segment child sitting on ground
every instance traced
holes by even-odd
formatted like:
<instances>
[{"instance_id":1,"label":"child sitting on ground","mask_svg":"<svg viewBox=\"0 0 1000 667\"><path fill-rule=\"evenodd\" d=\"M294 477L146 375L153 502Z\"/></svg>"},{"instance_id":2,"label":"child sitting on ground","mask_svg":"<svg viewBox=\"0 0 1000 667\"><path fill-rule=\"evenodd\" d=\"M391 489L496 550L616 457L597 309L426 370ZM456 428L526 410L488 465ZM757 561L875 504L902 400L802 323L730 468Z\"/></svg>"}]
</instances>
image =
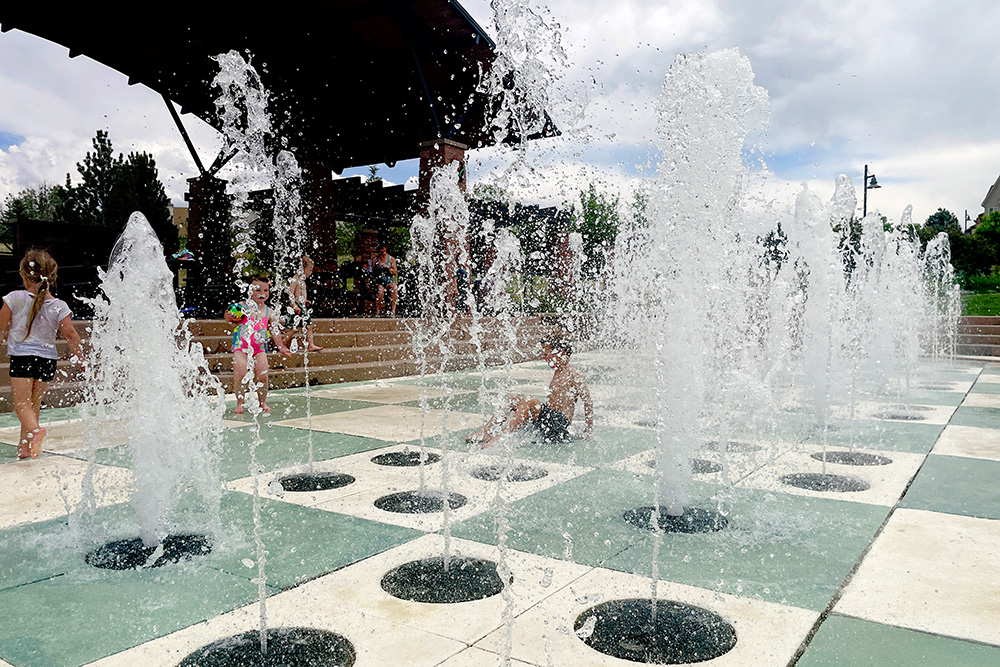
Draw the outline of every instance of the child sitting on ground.
<instances>
[{"instance_id":1,"label":"child sitting on ground","mask_svg":"<svg viewBox=\"0 0 1000 667\"><path fill-rule=\"evenodd\" d=\"M244 380L252 357L254 366L254 378L257 385L258 400L262 411L269 412L271 408L266 403L268 388L268 377L267 340L272 334L280 354L285 357L291 357L292 353L284 344L276 312L270 310L267 301L270 295L270 279L264 276L254 276L250 286L251 300L230 307L224 314L225 321L239 325L233 332L232 350L233 356L233 390L236 396L237 404L234 412L241 415L244 411Z\"/></svg>"},{"instance_id":2,"label":"child sitting on ground","mask_svg":"<svg viewBox=\"0 0 1000 667\"><path fill-rule=\"evenodd\" d=\"M19 459L36 458L41 454L41 447L46 431L39 423L41 401L49 382L54 378L58 357L56 345L57 331L68 342L74 363L82 365L83 357L80 337L72 322L72 314L67 304L52 294L57 278L57 263L46 251L28 250L18 268L25 289L12 292L3 297L3 304L0 310L0 332L6 337L10 366L9 371L14 409L21 423L17 453Z\"/></svg>"},{"instance_id":3,"label":"child sitting on ground","mask_svg":"<svg viewBox=\"0 0 1000 667\"><path fill-rule=\"evenodd\" d=\"M569 343L557 337L548 337L542 343L542 357L555 372L549 385L546 403L536 399L511 395L505 424L492 417L487 421L483 428L467 437L467 442L481 439L483 448L491 446L505 433L512 433L530 422L537 428L546 442L560 442L569 439L568 428L574 416L577 400L583 400L586 421L585 436L589 436L593 430L593 405L589 389L582 374L570 365L569 360L573 350Z\"/></svg>"}]
</instances>

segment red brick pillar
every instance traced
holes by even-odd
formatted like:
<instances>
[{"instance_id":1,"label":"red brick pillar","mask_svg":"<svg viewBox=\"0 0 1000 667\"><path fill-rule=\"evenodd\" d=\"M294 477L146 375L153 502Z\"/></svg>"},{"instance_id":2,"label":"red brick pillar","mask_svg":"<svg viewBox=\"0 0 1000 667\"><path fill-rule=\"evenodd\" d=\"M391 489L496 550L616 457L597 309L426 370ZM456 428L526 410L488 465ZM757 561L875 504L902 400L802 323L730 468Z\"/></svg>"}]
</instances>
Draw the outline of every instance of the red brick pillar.
<instances>
[{"instance_id":1,"label":"red brick pillar","mask_svg":"<svg viewBox=\"0 0 1000 667\"><path fill-rule=\"evenodd\" d=\"M333 190L332 167L327 164L314 162L302 164L302 186L301 193L306 230L305 251L315 263L314 274L308 279L314 316L334 316L342 314L338 298L340 287L338 276L336 221L336 206Z\"/></svg>"},{"instance_id":2,"label":"red brick pillar","mask_svg":"<svg viewBox=\"0 0 1000 667\"><path fill-rule=\"evenodd\" d=\"M470 288L471 266L469 248L469 240L467 234L460 238L454 235L450 235L442 230L442 234L437 240L436 256L441 258L437 268L439 278L447 287L447 306L464 309L465 296ZM466 193L466 145L447 139L438 139L420 144L420 159L418 201L421 213L426 214L430 191L431 175L437 169L454 162L458 163L458 184L462 194ZM464 261L460 261L460 257L464 257Z\"/></svg>"}]
</instances>

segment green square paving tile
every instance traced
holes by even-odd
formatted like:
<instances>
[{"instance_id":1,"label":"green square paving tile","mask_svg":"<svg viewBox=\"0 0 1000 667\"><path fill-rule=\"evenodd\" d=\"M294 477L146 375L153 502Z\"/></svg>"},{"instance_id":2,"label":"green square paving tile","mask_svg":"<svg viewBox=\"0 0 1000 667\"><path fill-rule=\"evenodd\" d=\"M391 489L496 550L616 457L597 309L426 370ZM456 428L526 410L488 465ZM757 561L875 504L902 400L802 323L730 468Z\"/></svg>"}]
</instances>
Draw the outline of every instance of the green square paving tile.
<instances>
[{"instance_id":1,"label":"green square paving tile","mask_svg":"<svg viewBox=\"0 0 1000 667\"><path fill-rule=\"evenodd\" d=\"M261 424L260 429L261 441L257 448L256 455L259 464L265 472L308 462L309 431L271 424ZM223 480L232 480L249 476L250 444L253 440L253 426L242 427L223 430L223 447L220 467ZM388 442L351 435L312 431L313 461L321 461L387 446ZM95 460L100 464L131 468L131 453L127 445L98 449ZM81 459L86 459L86 452L80 452L73 455Z\"/></svg>"},{"instance_id":2,"label":"green square paving tile","mask_svg":"<svg viewBox=\"0 0 1000 667\"><path fill-rule=\"evenodd\" d=\"M992 667L1000 664L1000 647L988 646L832 614L822 624L795 667L919 667Z\"/></svg>"},{"instance_id":3,"label":"green square paving tile","mask_svg":"<svg viewBox=\"0 0 1000 667\"><path fill-rule=\"evenodd\" d=\"M0 443L0 463L14 462L18 460L17 455L17 449L16 445L12 445L5 443Z\"/></svg>"},{"instance_id":4,"label":"green square paving tile","mask_svg":"<svg viewBox=\"0 0 1000 667\"><path fill-rule=\"evenodd\" d=\"M960 406L955 412L950 421L951 425L972 426L996 429L1000 429L1000 409L981 407Z\"/></svg>"},{"instance_id":5,"label":"green square paving tile","mask_svg":"<svg viewBox=\"0 0 1000 667\"><path fill-rule=\"evenodd\" d=\"M57 667L82 665L205 620L251 602L257 597L257 587L247 579L187 562L151 570L118 572L97 570L79 571L0 592L0 609L4 610L5 623L0 624L0 658L19 667Z\"/></svg>"},{"instance_id":6,"label":"green square paving tile","mask_svg":"<svg viewBox=\"0 0 1000 667\"><path fill-rule=\"evenodd\" d=\"M508 546L514 549L588 565L599 566L616 553L646 537L621 519L623 512L634 507L651 504L653 493L648 480L625 472L598 470L575 478L512 504L509 514ZM454 525L450 532L454 536L492 544L498 543L495 520L492 514L485 513Z\"/></svg>"},{"instance_id":7,"label":"green square paving tile","mask_svg":"<svg viewBox=\"0 0 1000 667\"><path fill-rule=\"evenodd\" d=\"M920 509L981 518L1000 519L1000 496L997 492L997 486L1000 479L1000 461L930 454L902 499L899 506L914 509Z\"/></svg>"},{"instance_id":8,"label":"green square paving tile","mask_svg":"<svg viewBox=\"0 0 1000 667\"><path fill-rule=\"evenodd\" d=\"M313 415L327 414L376 406L379 404L364 401L333 399L311 396L307 398L304 394L286 394L276 396L270 393L267 400L272 410L268 413L261 413L258 420L262 423L290 419L307 418L307 402ZM242 414L236 414L232 411L236 401L228 401L224 419L231 420L253 422L255 417L248 410Z\"/></svg>"},{"instance_id":9,"label":"green square paving tile","mask_svg":"<svg viewBox=\"0 0 1000 667\"><path fill-rule=\"evenodd\" d=\"M659 547L658 570L661 579L818 611L826 607L882 524L889 511L888 507L747 489L728 489L718 493L718 501L705 494L692 503L696 508L715 509L720 505L729 523L728 528L719 532L695 534L665 534ZM604 567L650 576L656 544L656 535L643 531L642 537L631 547L608 559Z\"/></svg>"},{"instance_id":10,"label":"green square paving tile","mask_svg":"<svg viewBox=\"0 0 1000 667\"><path fill-rule=\"evenodd\" d=\"M988 381L978 381L972 388L970 392L971 393L1000 394L1000 382Z\"/></svg>"},{"instance_id":11,"label":"green square paving tile","mask_svg":"<svg viewBox=\"0 0 1000 667\"><path fill-rule=\"evenodd\" d=\"M914 453L926 453L930 451L946 425L911 422L876 420L859 421L854 422L840 421L831 423L836 428L826 433L826 443L832 447L849 447L853 444L868 449ZM801 431L800 442L812 444L822 444L825 436L820 428Z\"/></svg>"},{"instance_id":12,"label":"green square paving tile","mask_svg":"<svg viewBox=\"0 0 1000 667\"><path fill-rule=\"evenodd\" d=\"M0 531L0 591L51 578L81 567L83 551L74 545L65 518L46 522L24 525Z\"/></svg>"},{"instance_id":13,"label":"green square paving tile","mask_svg":"<svg viewBox=\"0 0 1000 667\"><path fill-rule=\"evenodd\" d=\"M423 532L265 498L261 507L262 539L268 554L266 560L268 584L278 588L285 589L335 570L421 536ZM256 561L256 550L253 537L252 496L240 493L226 493L223 498L221 520L232 546L215 550L200 561L203 566L215 568L248 579L258 576L256 567L248 568L241 562L247 558Z\"/></svg>"},{"instance_id":14,"label":"green square paving tile","mask_svg":"<svg viewBox=\"0 0 1000 667\"><path fill-rule=\"evenodd\" d=\"M914 405L932 405L957 406L961 404L965 396L965 392L952 391L922 390L918 389L912 391L905 402Z\"/></svg>"},{"instance_id":15,"label":"green square paving tile","mask_svg":"<svg viewBox=\"0 0 1000 667\"><path fill-rule=\"evenodd\" d=\"M441 410L447 405L450 410L478 414L482 413L482 407L479 400L478 392L474 392L460 394L452 396L449 401L448 397L443 396L428 398L427 404L430 409ZM403 403L399 405L410 407L421 408L421 402L417 400ZM492 406L488 410L492 413Z\"/></svg>"},{"instance_id":16,"label":"green square paving tile","mask_svg":"<svg viewBox=\"0 0 1000 667\"><path fill-rule=\"evenodd\" d=\"M526 430L523 439L519 442L514 456L548 462L589 467L606 466L655 446L655 433L650 430L597 426L591 438L573 438L565 442L557 442L547 443L533 437L533 431ZM583 420L583 415L579 414L574 421Z\"/></svg>"}]
</instances>

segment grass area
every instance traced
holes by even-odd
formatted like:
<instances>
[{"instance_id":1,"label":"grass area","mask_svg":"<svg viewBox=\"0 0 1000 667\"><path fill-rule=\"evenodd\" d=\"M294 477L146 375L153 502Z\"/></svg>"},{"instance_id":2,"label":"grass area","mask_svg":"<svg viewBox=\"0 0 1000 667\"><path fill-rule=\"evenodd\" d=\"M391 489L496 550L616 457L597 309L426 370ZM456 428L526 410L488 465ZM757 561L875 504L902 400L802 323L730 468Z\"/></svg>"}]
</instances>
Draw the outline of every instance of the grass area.
<instances>
[{"instance_id":1,"label":"grass area","mask_svg":"<svg viewBox=\"0 0 1000 667\"><path fill-rule=\"evenodd\" d=\"M963 315L970 316L1000 316L1000 292L985 292L983 293L963 293L962 298L963 307L962 308Z\"/></svg>"}]
</instances>

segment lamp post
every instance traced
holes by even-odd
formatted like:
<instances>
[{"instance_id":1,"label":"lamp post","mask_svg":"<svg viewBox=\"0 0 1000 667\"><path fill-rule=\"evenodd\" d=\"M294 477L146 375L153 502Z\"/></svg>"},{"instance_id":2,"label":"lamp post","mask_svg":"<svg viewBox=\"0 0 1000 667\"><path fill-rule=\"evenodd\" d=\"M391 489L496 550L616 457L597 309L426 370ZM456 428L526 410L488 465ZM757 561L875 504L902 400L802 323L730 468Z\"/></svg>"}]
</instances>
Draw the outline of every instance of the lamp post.
<instances>
[{"instance_id":1,"label":"lamp post","mask_svg":"<svg viewBox=\"0 0 1000 667\"><path fill-rule=\"evenodd\" d=\"M863 217L867 215L867 191L870 189L877 189L881 187L878 183L874 174L869 174L867 163L864 168L864 185L863 208Z\"/></svg>"}]
</instances>

